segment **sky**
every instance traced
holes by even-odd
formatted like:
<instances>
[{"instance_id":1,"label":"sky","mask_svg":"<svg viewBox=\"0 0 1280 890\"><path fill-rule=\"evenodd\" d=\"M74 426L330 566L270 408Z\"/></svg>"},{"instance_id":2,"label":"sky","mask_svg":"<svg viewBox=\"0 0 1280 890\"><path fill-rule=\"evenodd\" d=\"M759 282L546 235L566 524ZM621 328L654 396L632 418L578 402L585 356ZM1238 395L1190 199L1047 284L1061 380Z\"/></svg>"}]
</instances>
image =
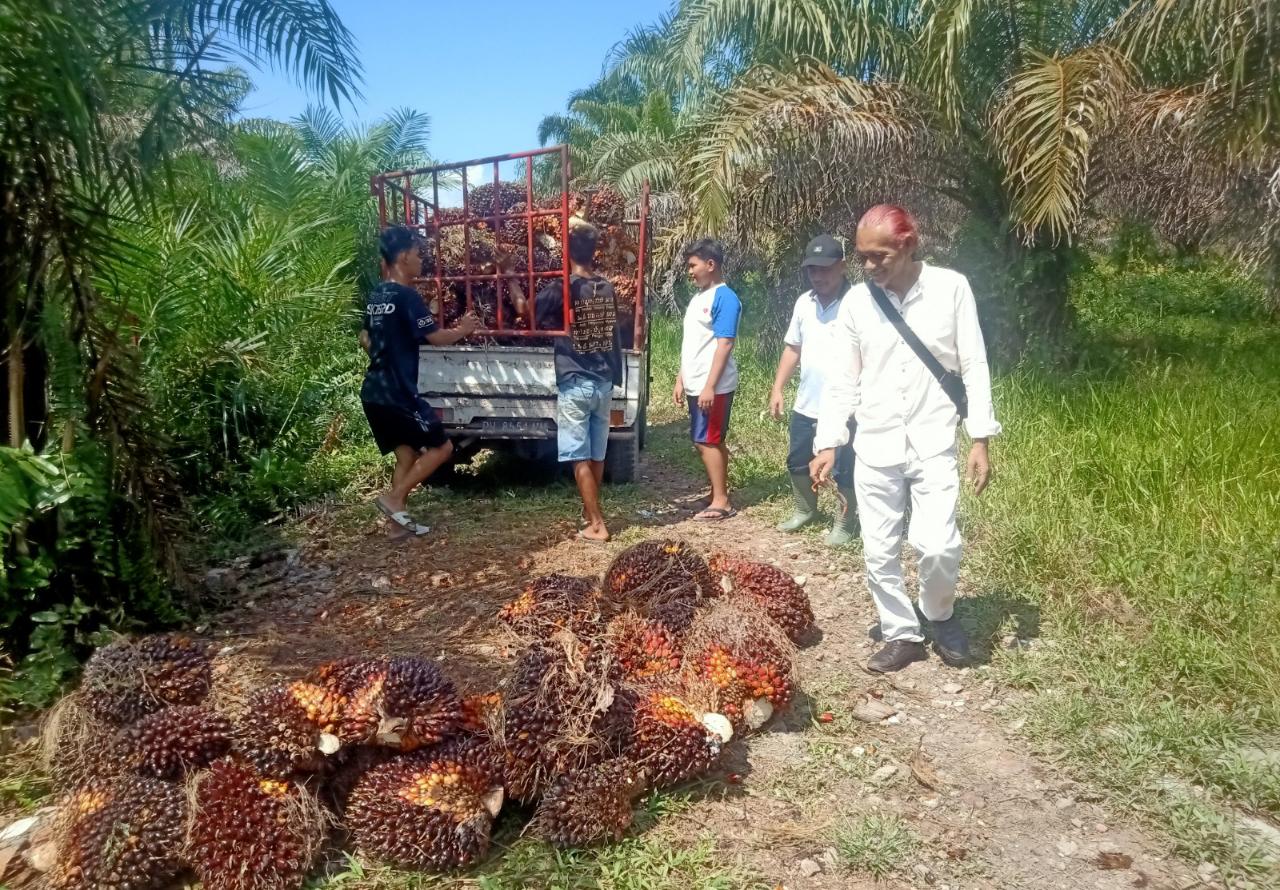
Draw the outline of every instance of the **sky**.
<instances>
[{"instance_id":1,"label":"sky","mask_svg":"<svg viewBox=\"0 0 1280 890\"><path fill-rule=\"evenodd\" d=\"M370 124L395 108L407 106L431 115L430 153L439 161L455 161L537 148L537 125L545 115L563 111L570 92L590 85L599 75L608 52L632 28L655 21L670 5L670 0L630 0L621 3L598 0L490 0L486 2L445 2L441 0L330 0L355 37L364 71L363 98L339 109L346 119ZM247 116L287 119L319 101L280 72L256 70L250 72L256 87L246 101L242 112Z\"/></svg>"}]
</instances>

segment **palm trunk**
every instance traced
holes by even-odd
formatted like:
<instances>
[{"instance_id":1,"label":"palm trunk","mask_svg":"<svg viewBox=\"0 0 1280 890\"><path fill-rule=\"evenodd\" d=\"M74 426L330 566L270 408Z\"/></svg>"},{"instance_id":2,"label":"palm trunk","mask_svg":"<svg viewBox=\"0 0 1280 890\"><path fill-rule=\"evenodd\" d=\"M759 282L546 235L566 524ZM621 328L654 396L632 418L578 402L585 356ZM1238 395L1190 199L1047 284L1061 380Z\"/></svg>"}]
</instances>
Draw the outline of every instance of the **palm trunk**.
<instances>
[{"instance_id":1,"label":"palm trunk","mask_svg":"<svg viewBox=\"0 0 1280 890\"><path fill-rule=\"evenodd\" d=\"M4 312L3 345L0 357L6 367L4 390L7 431L6 443L11 447L20 448L25 438L26 419L24 402L25 386L25 375L22 327L19 316L19 299L14 276L6 273L3 277L3 296L5 303Z\"/></svg>"}]
</instances>

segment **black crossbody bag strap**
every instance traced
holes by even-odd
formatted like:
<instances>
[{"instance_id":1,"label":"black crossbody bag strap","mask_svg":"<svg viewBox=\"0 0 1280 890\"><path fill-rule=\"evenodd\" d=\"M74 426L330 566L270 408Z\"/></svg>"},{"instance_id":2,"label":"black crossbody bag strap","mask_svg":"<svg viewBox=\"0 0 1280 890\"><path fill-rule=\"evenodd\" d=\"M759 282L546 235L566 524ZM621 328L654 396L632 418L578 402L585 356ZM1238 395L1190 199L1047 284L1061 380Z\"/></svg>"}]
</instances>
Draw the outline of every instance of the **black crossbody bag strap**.
<instances>
[{"instance_id":1,"label":"black crossbody bag strap","mask_svg":"<svg viewBox=\"0 0 1280 890\"><path fill-rule=\"evenodd\" d=\"M893 304L884 290L869 279L866 284L876 303L903 339L938 382L955 406L961 418L967 417L968 404L963 379L957 374L946 369L917 336Z\"/></svg>"}]
</instances>

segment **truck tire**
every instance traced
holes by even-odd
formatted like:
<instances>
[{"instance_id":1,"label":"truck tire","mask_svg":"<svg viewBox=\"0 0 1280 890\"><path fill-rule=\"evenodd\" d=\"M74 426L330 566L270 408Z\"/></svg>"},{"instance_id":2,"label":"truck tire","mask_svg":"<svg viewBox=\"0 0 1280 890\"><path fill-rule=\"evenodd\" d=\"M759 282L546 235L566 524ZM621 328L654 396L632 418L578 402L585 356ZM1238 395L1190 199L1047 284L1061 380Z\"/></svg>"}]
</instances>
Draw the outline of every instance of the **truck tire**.
<instances>
[{"instance_id":1,"label":"truck tire","mask_svg":"<svg viewBox=\"0 0 1280 890\"><path fill-rule=\"evenodd\" d=\"M637 479L639 466L639 445L638 436L633 429L626 436L609 440L604 471L605 481L614 484L631 483Z\"/></svg>"}]
</instances>

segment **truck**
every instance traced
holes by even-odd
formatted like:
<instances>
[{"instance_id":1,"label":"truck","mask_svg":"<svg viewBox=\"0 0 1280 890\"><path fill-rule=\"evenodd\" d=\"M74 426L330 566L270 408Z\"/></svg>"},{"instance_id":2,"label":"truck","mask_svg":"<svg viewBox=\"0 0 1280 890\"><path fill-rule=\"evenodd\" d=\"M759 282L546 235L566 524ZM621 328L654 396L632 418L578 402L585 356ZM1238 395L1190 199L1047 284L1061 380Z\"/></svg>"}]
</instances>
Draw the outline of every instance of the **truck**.
<instances>
[{"instance_id":1,"label":"truck","mask_svg":"<svg viewBox=\"0 0 1280 890\"><path fill-rule=\"evenodd\" d=\"M555 147L373 175L370 193L377 199L379 226L405 225L421 233L423 268L415 283L441 327L450 327L467 310L481 316L483 329L455 346L421 346L418 375L418 391L437 411L454 444L455 463L469 462L482 448L508 450L532 461L555 456L557 390L551 337L567 334L573 319L569 296L570 261L567 249L569 229L578 216L603 231L597 267L613 281L619 297L618 329L623 341L623 381L613 391L605 480L621 484L636 479L645 433L650 377L646 277L650 230L648 184L636 200L626 201L608 186L573 188L568 147ZM533 296L550 281L560 283L566 328L554 331L537 328L532 315Z\"/></svg>"}]
</instances>

